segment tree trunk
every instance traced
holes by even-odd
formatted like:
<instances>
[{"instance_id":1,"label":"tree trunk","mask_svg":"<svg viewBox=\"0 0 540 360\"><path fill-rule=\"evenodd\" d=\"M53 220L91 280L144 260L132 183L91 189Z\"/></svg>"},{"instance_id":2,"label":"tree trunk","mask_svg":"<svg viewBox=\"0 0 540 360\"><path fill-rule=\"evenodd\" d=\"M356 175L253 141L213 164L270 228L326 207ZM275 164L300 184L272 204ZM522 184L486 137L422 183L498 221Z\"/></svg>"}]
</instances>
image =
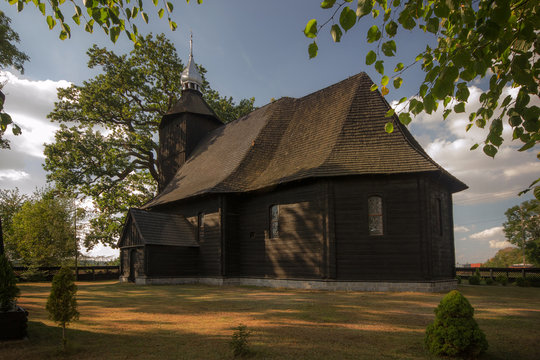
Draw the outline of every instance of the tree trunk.
<instances>
[{"instance_id":1,"label":"tree trunk","mask_svg":"<svg viewBox=\"0 0 540 360\"><path fill-rule=\"evenodd\" d=\"M66 323L62 324L62 338L63 350L65 353L66 349L66 345L67 341L65 335L65 324Z\"/></svg>"}]
</instances>

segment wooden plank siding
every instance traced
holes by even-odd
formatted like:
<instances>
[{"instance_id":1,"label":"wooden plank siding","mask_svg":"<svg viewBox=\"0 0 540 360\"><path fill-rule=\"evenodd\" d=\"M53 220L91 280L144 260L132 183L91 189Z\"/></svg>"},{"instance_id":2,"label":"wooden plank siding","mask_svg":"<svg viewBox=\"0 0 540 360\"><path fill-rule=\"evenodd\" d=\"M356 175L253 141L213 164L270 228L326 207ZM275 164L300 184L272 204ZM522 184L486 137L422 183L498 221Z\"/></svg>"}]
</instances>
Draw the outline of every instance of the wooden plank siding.
<instances>
[{"instance_id":1,"label":"wooden plank siding","mask_svg":"<svg viewBox=\"0 0 540 360\"><path fill-rule=\"evenodd\" d=\"M148 245L145 249L148 262L148 276L194 276L198 275L198 249L194 247L161 246L157 245Z\"/></svg>"},{"instance_id":2,"label":"wooden plank siding","mask_svg":"<svg viewBox=\"0 0 540 360\"><path fill-rule=\"evenodd\" d=\"M234 256L239 259L240 275L245 276L251 276L279 278L321 278L325 272L325 263L323 259L323 240L324 224L323 220L324 188L321 182L303 182L292 186L275 188L270 192L253 194L237 200L238 224L238 235L239 243L235 247L237 252ZM279 205L279 238L271 238L269 230L270 225L270 209L271 205Z\"/></svg>"},{"instance_id":3,"label":"wooden plank siding","mask_svg":"<svg viewBox=\"0 0 540 360\"><path fill-rule=\"evenodd\" d=\"M196 229L197 225L197 218L200 213L204 213L204 231L202 239L198 239L200 248L198 257L199 261L198 271L200 276L222 276L221 243L222 239L221 230L221 225L220 200L218 195L200 197L187 201L180 202L157 208L157 210L175 214L182 214Z\"/></svg>"},{"instance_id":4,"label":"wooden plank siding","mask_svg":"<svg viewBox=\"0 0 540 360\"><path fill-rule=\"evenodd\" d=\"M420 212L419 185L415 176L386 176L338 178L333 180L335 219L336 255L337 279L349 280L422 279L422 273L421 238L422 224ZM384 235L370 235L368 227L368 197L374 195L382 196L383 201L383 213Z\"/></svg>"}]
</instances>

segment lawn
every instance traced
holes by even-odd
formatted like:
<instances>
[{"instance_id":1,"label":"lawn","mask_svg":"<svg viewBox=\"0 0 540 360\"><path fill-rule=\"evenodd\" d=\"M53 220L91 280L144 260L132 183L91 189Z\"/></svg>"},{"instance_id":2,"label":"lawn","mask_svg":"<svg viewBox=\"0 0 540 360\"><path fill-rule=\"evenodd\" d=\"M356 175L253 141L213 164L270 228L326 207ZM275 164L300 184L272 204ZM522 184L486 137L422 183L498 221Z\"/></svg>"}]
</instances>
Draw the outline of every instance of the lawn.
<instances>
[{"instance_id":1,"label":"lawn","mask_svg":"<svg viewBox=\"0 0 540 360\"><path fill-rule=\"evenodd\" d=\"M139 286L107 282L79 282L78 298L80 319L68 327L68 352L60 352L61 329L46 318L45 303L50 290L50 283L20 283L21 293L19 304L29 311L29 339L20 341L0 342L0 359L233 359L228 343L236 325L245 324L252 332L250 339L253 359L435 359L424 350L423 341L425 328L434 318L433 310L445 294L399 293L333 292L243 287L215 287L199 285L167 286ZM485 331L490 347L483 359L540 359L540 288L485 286L460 286L459 290L467 297L475 309L475 316L481 328Z\"/></svg>"}]
</instances>

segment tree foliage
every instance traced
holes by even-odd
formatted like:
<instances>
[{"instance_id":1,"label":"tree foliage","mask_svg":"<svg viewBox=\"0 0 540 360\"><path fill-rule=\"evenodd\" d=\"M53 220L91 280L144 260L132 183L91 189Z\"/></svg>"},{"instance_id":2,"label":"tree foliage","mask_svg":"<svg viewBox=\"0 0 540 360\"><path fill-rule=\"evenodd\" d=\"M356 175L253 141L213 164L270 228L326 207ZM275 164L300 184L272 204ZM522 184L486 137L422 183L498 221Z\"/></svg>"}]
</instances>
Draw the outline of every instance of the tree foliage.
<instances>
[{"instance_id":1,"label":"tree foliage","mask_svg":"<svg viewBox=\"0 0 540 360\"><path fill-rule=\"evenodd\" d=\"M50 190L48 191L39 191L24 203L19 211L13 215L10 234L6 239L6 249L13 249L13 253L26 265L41 266L57 266L75 254L75 237L73 225L73 215L72 200L61 196Z\"/></svg>"},{"instance_id":2,"label":"tree foliage","mask_svg":"<svg viewBox=\"0 0 540 360\"><path fill-rule=\"evenodd\" d=\"M522 263L523 259L521 249L513 247L508 247L499 250L493 257L483 264L483 266L488 267L508 267L514 264Z\"/></svg>"},{"instance_id":3,"label":"tree foliage","mask_svg":"<svg viewBox=\"0 0 540 360\"><path fill-rule=\"evenodd\" d=\"M9 259L18 259L19 257L17 253L16 248L10 238L12 235L13 216L21 210L23 203L29 198L25 195L20 193L18 188L13 189L0 189L0 217L2 220L2 229L5 241L5 252Z\"/></svg>"},{"instance_id":4,"label":"tree foliage","mask_svg":"<svg viewBox=\"0 0 540 360\"><path fill-rule=\"evenodd\" d=\"M509 242L525 250L526 259L531 262L536 264L540 264L540 201L533 199L522 203L518 206L510 207L505 213L507 220L503 223L503 228L505 235Z\"/></svg>"},{"instance_id":5,"label":"tree foliage","mask_svg":"<svg viewBox=\"0 0 540 360\"><path fill-rule=\"evenodd\" d=\"M124 216L129 208L139 206L153 197L156 191L159 172L157 161L158 144L156 134L162 117L180 97L180 78L184 67L171 42L162 35L155 37L149 35L127 55L118 55L111 51L95 46L88 50L89 68L101 68L104 72L80 85L58 90L58 101L48 118L60 124L54 142L45 146L45 168L49 173L47 178L61 189L66 189L92 199L96 213L90 221L91 229L85 240L85 247L90 248L98 242L114 246L118 238ZM235 119L253 110L254 99L242 100L237 106L231 98L222 97L204 80L203 87L206 101L225 122ZM200 68L204 77L205 70Z\"/></svg>"},{"instance_id":6,"label":"tree foliage","mask_svg":"<svg viewBox=\"0 0 540 360\"><path fill-rule=\"evenodd\" d=\"M478 356L487 350L488 344L484 334L474 319L474 309L466 298L458 290L453 290L446 295L435 310L436 318L426 329L425 344L429 351L435 355L450 356L457 356L469 358Z\"/></svg>"},{"instance_id":7,"label":"tree foliage","mask_svg":"<svg viewBox=\"0 0 540 360\"><path fill-rule=\"evenodd\" d=\"M316 39L322 28L331 23L330 32L334 41L339 42L342 35L361 22L372 24L366 35L366 42L373 45L372 50L366 52L365 63L374 67L381 76L380 85L373 85L372 90L380 89L382 95L388 95L391 83L397 90L402 84L402 74L415 64L419 64L426 74L417 94L409 98L401 98L400 104L407 102L406 111L399 114L399 120L406 125L412 120L410 114L416 115L423 111L430 114L442 105L444 119L452 112L463 113L470 94L467 86L477 79L489 78L489 88L480 95L481 107L470 115L466 129L476 126L486 130L487 135L482 148L486 155L494 157L503 141L502 133L505 119L513 130L513 139L523 142L519 151L528 150L540 142L540 109L530 101L539 94L540 42L538 35L540 23L540 2L530 0L438 0L434 1L414 0L409 1L393 0L358 0L356 9L348 7L352 0L341 2L333 0L323 0L320 7L334 12L326 22L319 26L316 19L309 20L304 31L305 35L314 40L308 49L310 58L316 56ZM391 58L397 55L398 45L394 39L399 32L416 29L433 35L437 42L435 47L428 46L409 62L398 62L393 71L387 64ZM503 90L509 86L520 89L515 99L509 95L503 98ZM393 127L388 126L386 131L391 132ZM391 110L387 116L391 116L395 113ZM538 187L535 195L540 196ZM473 150L480 145L474 144Z\"/></svg>"},{"instance_id":8,"label":"tree foliage","mask_svg":"<svg viewBox=\"0 0 540 360\"><path fill-rule=\"evenodd\" d=\"M77 287L74 282L75 281L75 277L72 271L67 267L62 267L59 271L53 278L50 295L49 296L46 305L46 309L49 314L49 318L62 327L62 344L65 351L66 344L65 327L71 322L79 319L79 313L77 309L77 304L76 297Z\"/></svg>"},{"instance_id":9,"label":"tree foliage","mask_svg":"<svg viewBox=\"0 0 540 360\"><path fill-rule=\"evenodd\" d=\"M11 27L10 24L11 20L0 10L0 68L12 66L21 72L24 72L24 62L28 61L29 57L24 53L17 49L16 44L20 41L19 36ZM0 92L0 149L5 149L9 148L9 141L2 136L10 125L15 135L19 135L21 131L20 127L12 122L11 116L3 111L5 96ZM0 90L4 86L0 83Z\"/></svg>"},{"instance_id":10,"label":"tree foliage","mask_svg":"<svg viewBox=\"0 0 540 360\"><path fill-rule=\"evenodd\" d=\"M119 36L123 33L136 44L142 39L135 23L138 21L149 22L148 8L150 7L149 2L140 0L96 0L90 1L86 0L54 1L32 0L31 2L37 7L44 17L49 29L54 29L58 24L59 38L63 40L71 37L71 30L70 23L79 26L84 26L85 31L92 33L96 26L101 28L110 38L112 42L116 42ZM151 0L155 8L150 11L155 11L160 18L166 17L172 32L179 26L170 18L175 5L169 1ZM25 5L31 0L6 0L12 5L16 5L19 12L23 10ZM201 4L203 0L197 0L197 4Z\"/></svg>"}]
</instances>

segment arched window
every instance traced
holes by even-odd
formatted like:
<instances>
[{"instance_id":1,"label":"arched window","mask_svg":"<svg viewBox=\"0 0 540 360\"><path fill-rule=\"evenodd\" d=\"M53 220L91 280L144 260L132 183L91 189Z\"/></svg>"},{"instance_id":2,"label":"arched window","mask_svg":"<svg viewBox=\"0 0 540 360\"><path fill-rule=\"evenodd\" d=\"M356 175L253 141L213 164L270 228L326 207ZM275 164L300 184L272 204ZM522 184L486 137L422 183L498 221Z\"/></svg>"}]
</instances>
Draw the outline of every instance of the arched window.
<instances>
[{"instance_id":1,"label":"arched window","mask_svg":"<svg viewBox=\"0 0 540 360\"><path fill-rule=\"evenodd\" d=\"M197 221L197 230L198 228L197 235L197 239L199 242L203 240L204 238L204 212L202 212L198 214Z\"/></svg>"},{"instance_id":2,"label":"arched window","mask_svg":"<svg viewBox=\"0 0 540 360\"><path fill-rule=\"evenodd\" d=\"M368 219L369 235L384 235L383 216L383 204L381 196L370 196L368 199Z\"/></svg>"},{"instance_id":3,"label":"arched window","mask_svg":"<svg viewBox=\"0 0 540 360\"><path fill-rule=\"evenodd\" d=\"M269 231L270 235L270 238L278 238L279 236L279 205L272 205L270 208L270 227Z\"/></svg>"}]
</instances>

